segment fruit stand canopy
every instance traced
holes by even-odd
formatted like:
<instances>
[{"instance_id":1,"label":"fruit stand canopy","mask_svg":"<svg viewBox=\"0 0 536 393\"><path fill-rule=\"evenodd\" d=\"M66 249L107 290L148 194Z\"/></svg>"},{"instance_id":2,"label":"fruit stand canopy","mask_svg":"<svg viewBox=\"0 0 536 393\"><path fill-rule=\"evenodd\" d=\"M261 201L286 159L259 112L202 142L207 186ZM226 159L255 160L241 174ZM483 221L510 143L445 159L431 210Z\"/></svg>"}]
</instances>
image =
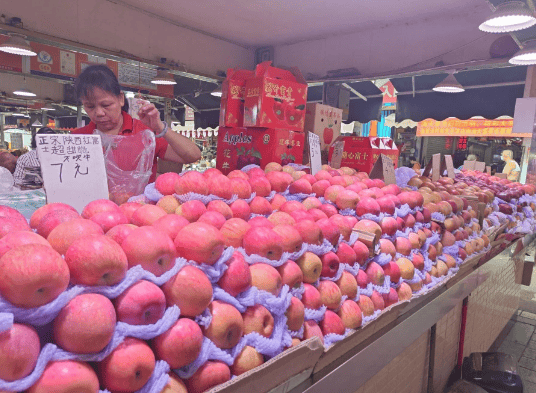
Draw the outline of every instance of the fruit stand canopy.
<instances>
[{"instance_id":1,"label":"fruit stand canopy","mask_svg":"<svg viewBox=\"0 0 536 393\"><path fill-rule=\"evenodd\" d=\"M415 97L413 97L412 77L391 78L391 81L398 93L397 100L396 123L408 119L418 122L428 118L436 120L443 120L450 117L466 120L476 116L481 116L487 119L494 119L501 116L514 116L515 105L516 99L523 97L527 66L518 66L515 67L494 68L461 72L455 74L457 80L466 90L461 93L445 93L435 92L431 90L449 74L445 73L415 76Z\"/></svg>"}]
</instances>

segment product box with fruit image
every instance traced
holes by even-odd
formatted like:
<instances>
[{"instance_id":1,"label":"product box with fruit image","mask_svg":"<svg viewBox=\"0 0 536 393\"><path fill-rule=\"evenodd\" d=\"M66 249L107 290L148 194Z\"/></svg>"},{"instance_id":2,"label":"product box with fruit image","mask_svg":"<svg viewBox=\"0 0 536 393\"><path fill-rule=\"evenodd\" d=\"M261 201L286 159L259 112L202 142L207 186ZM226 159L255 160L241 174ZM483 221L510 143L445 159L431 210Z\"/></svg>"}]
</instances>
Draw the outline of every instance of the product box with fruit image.
<instances>
[{"instance_id":1,"label":"product box with fruit image","mask_svg":"<svg viewBox=\"0 0 536 393\"><path fill-rule=\"evenodd\" d=\"M217 156L216 167L225 174L237 169L241 169L245 166L252 164L258 165L264 168L269 162L277 162L283 165L291 163L302 163L304 144L304 133L282 129L260 128L240 128L220 127L218 134Z\"/></svg>"},{"instance_id":2,"label":"product box with fruit image","mask_svg":"<svg viewBox=\"0 0 536 393\"><path fill-rule=\"evenodd\" d=\"M357 170L357 171L369 173L372 169L375 163L381 154L387 155L393 162L396 168L398 160L399 152L391 138L369 137L343 136L339 136L335 141L344 141L344 149L342 154L341 167L346 166ZM329 158L330 162L334 150L332 146L329 150Z\"/></svg>"},{"instance_id":3,"label":"product box with fruit image","mask_svg":"<svg viewBox=\"0 0 536 393\"><path fill-rule=\"evenodd\" d=\"M307 83L298 68L286 69L272 67L270 61L256 65L255 77L247 80L246 85L244 109L244 127L261 127L299 131L304 131L305 110L307 98Z\"/></svg>"},{"instance_id":4,"label":"product box with fruit image","mask_svg":"<svg viewBox=\"0 0 536 393\"><path fill-rule=\"evenodd\" d=\"M229 127L243 127L244 105L244 95L246 83L247 80L254 77L254 71L237 69L228 69L227 73L227 77L222 84L222 94L220 106L220 114L219 125Z\"/></svg>"},{"instance_id":5,"label":"product box with fruit image","mask_svg":"<svg viewBox=\"0 0 536 393\"><path fill-rule=\"evenodd\" d=\"M317 103L309 103L306 107L304 130L312 132L316 134L320 137L320 143L321 151L327 151L331 145L339 136L341 132L341 126L343 109L341 109Z\"/></svg>"}]
</instances>

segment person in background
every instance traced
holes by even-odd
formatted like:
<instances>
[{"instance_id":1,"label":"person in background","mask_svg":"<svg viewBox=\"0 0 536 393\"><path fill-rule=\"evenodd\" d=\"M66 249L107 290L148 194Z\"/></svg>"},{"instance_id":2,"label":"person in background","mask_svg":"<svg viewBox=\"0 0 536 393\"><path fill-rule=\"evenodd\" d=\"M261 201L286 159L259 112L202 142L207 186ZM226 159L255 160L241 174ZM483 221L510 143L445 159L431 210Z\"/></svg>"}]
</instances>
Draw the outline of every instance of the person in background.
<instances>
[{"instance_id":1,"label":"person in background","mask_svg":"<svg viewBox=\"0 0 536 393\"><path fill-rule=\"evenodd\" d=\"M41 134L55 134L57 132L47 127L43 127L32 136L31 145L32 150L22 155L18 158L14 174L14 184L19 187L26 186L28 185L28 180L24 178L26 177L29 168L35 173L37 167L40 174L40 162L37 155L36 135ZM35 179L35 176L32 176L32 180L33 186L37 187L42 186L42 177L39 175L39 179Z\"/></svg>"},{"instance_id":2,"label":"person in background","mask_svg":"<svg viewBox=\"0 0 536 393\"><path fill-rule=\"evenodd\" d=\"M197 161L201 158L201 153L198 147L189 139L174 132L168 132L169 128L167 124L160 119L160 113L152 103L146 103L138 110L138 116L140 120L134 119L127 113L128 109L125 98L114 72L104 65L93 65L86 68L78 77L75 83L76 93L91 121L87 126L74 130L71 134L91 134L97 129L106 135L132 135L150 128L156 135L156 145L152 173L149 182L155 182L158 158L181 164L191 163Z\"/></svg>"},{"instance_id":3,"label":"person in background","mask_svg":"<svg viewBox=\"0 0 536 393\"><path fill-rule=\"evenodd\" d=\"M417 161L415 156L409 156L410 164L415 172L420 175L421 167L420 163Z\"/></svg>"},{"instance_id":4,"label":"person in background","mask_svg":"<svg viewBox=\"0 0 536 393\"><path fill-rule=\"evenodd\" d=\"M469 154L466 159L466 161L477 161L478 159L478 157L474 154ZM463 163L459 168L458 166L458 170L462 170L464 166Z\"/></svg>"},{"instance_id":5,"label":"person in background","mask_svg":"<svg viewBox=\"0 0 536 393\"><path fill-rule=\"evenodd\" d=\"M518 163L513 159L513 154L512 150L503 150L501 156L501 160L505 162L505 164L502 173L507 175L507 179L511 181L518 181L520 173L520 167Z\"/></svg>"}]
</instances>

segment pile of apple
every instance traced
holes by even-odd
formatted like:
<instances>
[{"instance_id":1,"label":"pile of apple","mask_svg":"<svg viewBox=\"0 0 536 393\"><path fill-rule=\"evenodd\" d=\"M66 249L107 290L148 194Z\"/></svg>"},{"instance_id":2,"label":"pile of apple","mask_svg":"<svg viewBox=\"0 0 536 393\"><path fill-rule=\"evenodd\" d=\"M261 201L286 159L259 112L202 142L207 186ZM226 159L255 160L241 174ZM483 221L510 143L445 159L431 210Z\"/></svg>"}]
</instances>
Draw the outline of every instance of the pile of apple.
<instances>
[{"instance_id":1,"label":"pile of apple","mask_svg":"<svg viewBox=\"0 0 536 393\"><path fill-rule=\"evenodd\" d=\"M155 391L200 393L250 370L302 340L317 336L329 346L377 316L385 309L428 290L452 275L466 258L486 252L490 244L463 195L472 189L445 177L433 183L427 179L412 178L411 188L402 189L349 168L333 169L327 166L314 175L272 162L264 170L232 171L227 177L215 168L204 172L168 173L159 176L154 186L160 195L156 204L128 202L119 206L105 199L88 203L81 215L68 205L56 203L43 206L32 215L29 224L18 211L0 206L0 314L0 374L0 390L38 392L84 391L96 392L101 388L114 392ZM38 356L47 350L55 351L56 357L52 356L43 370L36 367ZM483 190L489 203L494 198ZM14 315L14 324L4 317Z\"/></svg>"}]
</instances>

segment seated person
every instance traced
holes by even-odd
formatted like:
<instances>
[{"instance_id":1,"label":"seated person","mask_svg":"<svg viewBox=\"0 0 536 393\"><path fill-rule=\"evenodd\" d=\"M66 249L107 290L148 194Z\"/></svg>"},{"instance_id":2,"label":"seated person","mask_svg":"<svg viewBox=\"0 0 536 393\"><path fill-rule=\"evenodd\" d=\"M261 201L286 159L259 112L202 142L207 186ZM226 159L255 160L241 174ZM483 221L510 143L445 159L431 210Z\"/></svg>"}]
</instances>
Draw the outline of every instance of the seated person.
<instances>
[{"instance_id":1,"label":"seated person","mask_svg":"<svg viewBox=\"0 0 536 393\"><path fill-rule=\"evenodd\" d=\"M47 127L43 127L32 137L31 144L32 150L27 153L22 155L18 158L14 174L14 184L19 187L27 187L38 188L42 187L43 183L40 167L40 162L37 156L36 143L36 134L56 134L55 131Z\"/></svg>"},{"instance_id":2,"label":"seated person","mask_svg":"<svg viewBox=\"0 0 536 393\"><path fill-rule=\"evenodd\" d=\"M511 181L518 181L521 169L519 165L513 158L513 154L512 150L503 150L502 155L501 153L501 158L505 163L502 173L507 175L507 179Z\"/></svg>"}]
</instances>

